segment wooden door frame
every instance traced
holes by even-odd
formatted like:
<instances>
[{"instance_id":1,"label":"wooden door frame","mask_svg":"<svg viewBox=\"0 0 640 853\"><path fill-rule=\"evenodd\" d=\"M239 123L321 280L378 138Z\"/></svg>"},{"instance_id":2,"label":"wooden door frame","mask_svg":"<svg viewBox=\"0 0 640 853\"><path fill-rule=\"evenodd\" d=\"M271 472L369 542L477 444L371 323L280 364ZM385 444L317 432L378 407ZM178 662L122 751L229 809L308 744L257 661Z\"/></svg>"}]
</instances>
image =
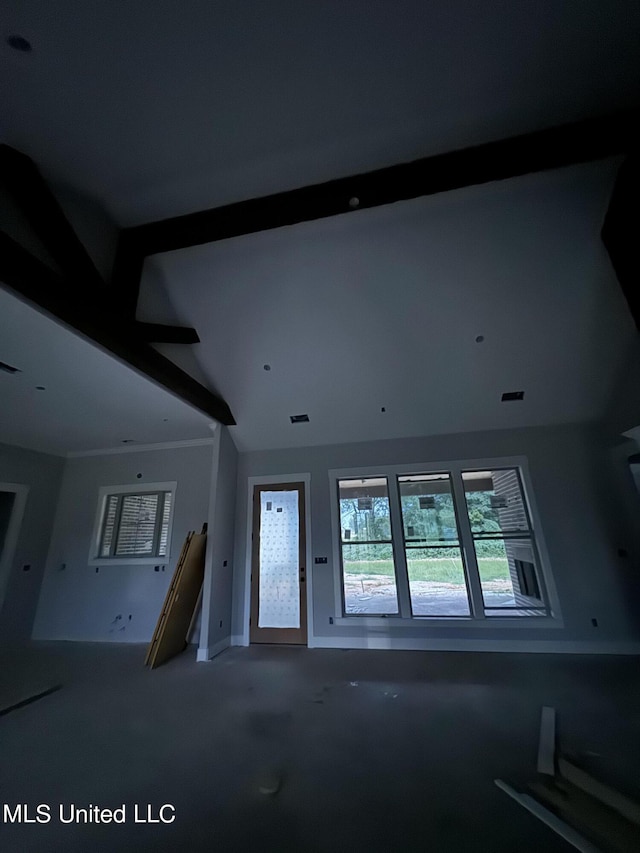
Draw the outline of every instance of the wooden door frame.
<instances>
[{"instance_id":1,"label":"wooden door frame","mask_svg":"<svg viewBox=\"0 0 640 853\"><path fill-rule=\"evenodd\" d=\"M249 636L249 623L251 608L252 533L253 527L253 499L254 487L273 484L302 483L304 487L305 507L306 567L307 640L307 647L313 647L314 630L313 623L313 575L311 533L311 518L310 491L311 477L310 473L296 473L288 475L277 475L255 476L248 478L247 500L246 551L244 585L244 597L242 621L242 635L232 638L232 644L248 646L250 641Z\"/></svg>"},{"instance_id":2,"label":"wooden door frame","mask_svg":"<svg viewBox=\"0 0 640 853\"><path fill-rule=\"evenodd\" d=\"M2 611L10 585L14 558L17 547L25 511L29 489L29 485L3 482L0 485L0 492L13 492L15 496L8 528L5 537L3 550L0 556L0 611Z\"/></svg>"},{"instance_id":3,"label":"wooden door frame","mask_svg":"<svg viewBox=\"0 0 640 853\"><path fill-rule=\"evenodd\" d=\"M250 644L280 644L307 645L308 634L306 588L306 518L305 485L303 481L292 483L272 483L254 486L252 542L251 610L250 623ZM276 502L275 496L279 494L294 493L298 494L297 513L299 523L297 555L298 570L296 574L298 578L297 595L300 611L300 623L298 628L259 627L259 621L261 586L261 562L260 558L263 516L262 511L262 495L266 493L273 495ZM269 509L272 504L266 504Z\"/></svg>"}]
</instances>

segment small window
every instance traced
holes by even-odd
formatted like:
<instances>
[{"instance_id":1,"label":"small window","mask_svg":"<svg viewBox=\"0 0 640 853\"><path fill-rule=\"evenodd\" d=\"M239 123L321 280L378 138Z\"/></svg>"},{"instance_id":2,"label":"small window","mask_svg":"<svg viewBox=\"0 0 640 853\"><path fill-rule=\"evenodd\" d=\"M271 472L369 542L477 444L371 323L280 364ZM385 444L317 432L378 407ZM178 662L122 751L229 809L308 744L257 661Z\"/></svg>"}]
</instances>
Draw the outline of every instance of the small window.
<instances>
[{"instance_id":1,"label":"small window","mask_svg":"<svg viewBox=\"0 0 640 853\"><path fill-rule=\"evenodd\" d=\"M125 557L135 558L154 557L166 557L167 553L172 503L172 491L159 491L139 493L119 493L107 494L105 499L97 557L102 558Z\"/></svg>"}]
</instances>

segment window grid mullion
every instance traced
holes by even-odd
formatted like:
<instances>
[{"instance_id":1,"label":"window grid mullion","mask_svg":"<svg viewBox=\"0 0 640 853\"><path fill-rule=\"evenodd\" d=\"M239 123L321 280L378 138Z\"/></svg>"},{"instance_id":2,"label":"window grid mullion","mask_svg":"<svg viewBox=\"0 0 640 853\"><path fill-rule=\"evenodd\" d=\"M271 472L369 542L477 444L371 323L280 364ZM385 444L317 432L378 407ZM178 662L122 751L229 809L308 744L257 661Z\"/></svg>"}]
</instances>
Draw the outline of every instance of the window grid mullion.
<instances>
[{"instance_id":1,"label":"window grid mullion","mask_svg":"<svg viewBox=\"0 0 640 853\"><path fill-rule=\"evenodd\" d=\"M154 531L152 549L153 547L153 555L159 555L162 526L164 514L164 510L165 492L157 492L156 514L155 519Z\"/></svg>"},{"instance_id":2,"label":"window grid mullion","mask_svg":"<svg viewBox=\"0 0 640 853\"><path fill-rule=\"evenodd\" d=\"M486 618L479 570L471 527L468 516L466 500L462 475L459 470L451 471L451 481L460 537L460 542L464 557L464 561L469 590L471 609L474 618L480 619Z\"/></svg>"},{"instance_id":3,"label":"window grid mullion","mask_svg":"<svg viewBox=\"0 0 640 853\"><path fill-rule=\"evenodd\" d=\"M397 474L393 479L393 485L387 480L390 508L390 517L398 600L400 616L408 619L412 618L412 612L406 555L404 544L404 531L399 492L399 482Z\"/></svg>"},{"instance_id":4,"label":"window grid mullion","mask_svg":"<svg viewBox=\"0 0 640 853\"><path fill-rule=\"evenodd\" d=\"M125 495L122 494L117 496L116 510L115 515L112 539L110 549L110 556L118 556L118 541L122 517L124 499Z\"/></svg>"},{"instance_id":5,"label":"window grid mullion","mask_svg":"<svg viewBox=\"0 0 640 853\"><path fill-rule=\"evenodd\" d=\"M113 536L109 546L108 553L104 555L101 552L103 551L106 534L110 503L111 503L111 496L107 495L104 502L103 515L98 546L98 556L107 556L111 554L113 543ZM115 525L115 516L114 518L114 527Z\"/></svg>"}]
</instances>

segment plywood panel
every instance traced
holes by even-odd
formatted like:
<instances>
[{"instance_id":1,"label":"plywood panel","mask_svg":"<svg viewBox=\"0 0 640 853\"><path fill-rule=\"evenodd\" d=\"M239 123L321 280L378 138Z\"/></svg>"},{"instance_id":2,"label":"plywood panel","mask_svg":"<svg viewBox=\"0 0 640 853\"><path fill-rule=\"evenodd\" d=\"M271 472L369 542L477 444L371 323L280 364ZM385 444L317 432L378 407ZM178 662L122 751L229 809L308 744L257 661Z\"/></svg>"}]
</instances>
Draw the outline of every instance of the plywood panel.
<instances>
[{"instance_id":1,"label":"plywood panel","mask_svg":"<svg viewBox=\"0 0 640 853\"><path fill-rule=\"evenodd\" d=\"M175 591L176 587L189 546L192 537L195 533L191 530L187 536L184 543L178 560L160 612L153 636L148 648L145 660L145 665L149 664L153 655L166 620Z\"/></svg>"},{"instance_id":2,"label":"plywood panel","mask_svg":"<svg viewBox=\"0 0 640 853\"><path fill-rule=\"evenodd\" d=\"M191 532L188 536L182 551L158 621L155 633L147 654L146 662L153 669L183 651L187 644L187 638L203 582L206 544L206 533L196 534Z\"/></svg>"}]
</instances>

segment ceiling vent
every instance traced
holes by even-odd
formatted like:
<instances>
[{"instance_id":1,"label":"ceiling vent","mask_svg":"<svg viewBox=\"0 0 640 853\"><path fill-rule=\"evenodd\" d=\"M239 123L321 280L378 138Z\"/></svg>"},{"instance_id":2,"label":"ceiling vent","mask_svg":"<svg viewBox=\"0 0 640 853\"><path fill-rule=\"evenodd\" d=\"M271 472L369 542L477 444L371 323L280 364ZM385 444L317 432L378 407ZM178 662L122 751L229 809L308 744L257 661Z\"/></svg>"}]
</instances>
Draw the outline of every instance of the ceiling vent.
<instances>
[{"instance_id":1,"label":"ceiling vent","mask_svg":"<svg viewBox=\"0 0 640 853\"><path fill-rule=\"evenodd\" d=\"M17 368L13 366L6 363L0 361L0 370L10 374L14 374L21 371Z\"/></svg>"},{"instance_id":2,"label":"ceiling vent","mask_svg":"<svg viewBox=\"0 0 640 853\"><path fill-rule=\"evenodd\" d=\"M501 399L502 402L515 401L522 401L524 398L524 391L514 391L510 392L503 392Z\"/></svg>"},{"instance_id":3,"label":"ceiling vent","mask_svg":"<svg viewBox=\"0 0 640 853\"><path fill-rule=\"evenodd\" d=\"M290 416L290 420L292 424L300 423L309 422L309 418L308 414L303 414L299 415Z\"/></svg>"}]
</instances>

